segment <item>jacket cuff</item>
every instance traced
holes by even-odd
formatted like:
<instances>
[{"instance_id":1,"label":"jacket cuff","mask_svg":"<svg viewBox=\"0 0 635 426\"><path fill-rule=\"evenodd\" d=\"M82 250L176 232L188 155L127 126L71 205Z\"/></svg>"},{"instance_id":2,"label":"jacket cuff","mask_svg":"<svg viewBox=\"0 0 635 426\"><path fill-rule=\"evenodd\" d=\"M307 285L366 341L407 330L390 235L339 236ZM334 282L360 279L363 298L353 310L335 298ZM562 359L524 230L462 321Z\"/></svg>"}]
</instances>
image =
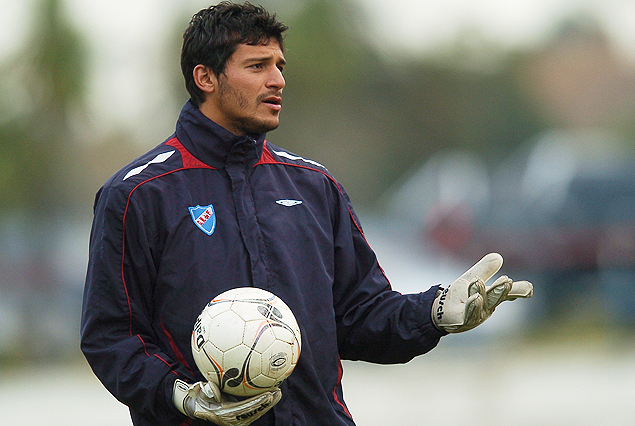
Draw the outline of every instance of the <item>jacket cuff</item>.
<instances>
[{"instance_id":1,"label":"jacket cuff","mask_svg":"<svg viewBox=\"0 0 635 426\"><path fill-rule=\"evenodd\" d=\"M441 285L434 285L430 289L423 293L424 295L423 310L428 313L426 322L423 324L422 331L425 336L431 339L438 339L449 334L447 331L439 329L435 326L432 320L432 310L433 304L437 294L441 289Z\"/></svg>"}]
</instances>

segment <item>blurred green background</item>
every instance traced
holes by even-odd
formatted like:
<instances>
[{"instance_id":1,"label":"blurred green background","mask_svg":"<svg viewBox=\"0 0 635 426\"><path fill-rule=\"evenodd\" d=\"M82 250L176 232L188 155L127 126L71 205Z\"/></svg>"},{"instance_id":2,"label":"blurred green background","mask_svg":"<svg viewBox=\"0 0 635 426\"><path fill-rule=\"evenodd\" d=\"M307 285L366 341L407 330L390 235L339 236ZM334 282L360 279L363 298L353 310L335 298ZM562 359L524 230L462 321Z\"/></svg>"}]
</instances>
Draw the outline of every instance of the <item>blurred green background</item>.
<instances>
[{"instance_id":1,"label":"blurred green background","mask_svg":"<svg viewBox=\"0 0 635 426\"><path fill-rule=\"evenodd\" d=\"M351 410L362 425L394 423L427 424L416 417L378 418L375 399L367 401L364 381L374 377L405 393L392 401L403 414L445 403L440 394L452 392L451 380L480 394L484 405L464 404L465 410L489 416L482 424L600 424L602 406L610 406L612 424L627 424L635 409L628 401L635 369L635 212L635 5L628 1L468 1L271 0L262 2L288 24L285 101L280 128L268 135L271 142L326 165L347 189L394 288L403 292L423 291L433 284L446 283L488 251L499 250L508 261L502 272L534 281L536 298L506 307L479 331L444 339L436 352L405 366L385 367L350 364ZM111 174L170 135L186 95L178 65L181 34L192 14L210 4L197 0L122 0L100 3L87 0L0 1L0 291L0 412L20 414L21 424L45 424L27 415L28 383L46 378L43 387L59 397L86 398L78 412L59 415L59 424L85 424L81 419L99 412L104 424L113 424L109 402L125 412L92 377L79 352L79 321L94 193ZM486 407L489 397L503 397L517 391L512 404L492 415ZM465 424L459 410L451 417L427 415L431 421ZM448 382L438 374L438 365L451 367ZM533 408L533 417L524 415L525 405ZM565 370L560 380L549 372ZM388 383L403 376L406 384ZM478 369L480 380L466 372ZM598 395L621 395L603 401ZM539 389L557 392L547 397Z\"/></svg>"}]
</instances>

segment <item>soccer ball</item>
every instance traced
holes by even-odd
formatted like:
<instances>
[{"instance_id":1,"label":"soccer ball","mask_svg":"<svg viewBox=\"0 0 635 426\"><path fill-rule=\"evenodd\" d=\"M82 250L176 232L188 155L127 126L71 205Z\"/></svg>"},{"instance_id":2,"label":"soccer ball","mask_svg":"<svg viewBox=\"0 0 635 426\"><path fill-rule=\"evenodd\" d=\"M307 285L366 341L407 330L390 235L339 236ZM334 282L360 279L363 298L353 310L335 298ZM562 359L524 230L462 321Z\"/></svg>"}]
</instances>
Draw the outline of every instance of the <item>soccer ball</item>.
<instances>
[{"instance_id":1,"label":"soccer ball","mask_svg":"<svg viewBox=\"0 0 635 426\"><path fill-rule=\"evenodd\" d=\"M237 396L253 396L278 386L289 376L296 366L300 354L301 340L300 331L294 315L285 303L272 293L254 287L244 287L230 290L219 295L206 305L196 321L192 334L191 346L194 359L199 370L207 380L218 385L221 391Z\"/></svg>"}]
</instances>

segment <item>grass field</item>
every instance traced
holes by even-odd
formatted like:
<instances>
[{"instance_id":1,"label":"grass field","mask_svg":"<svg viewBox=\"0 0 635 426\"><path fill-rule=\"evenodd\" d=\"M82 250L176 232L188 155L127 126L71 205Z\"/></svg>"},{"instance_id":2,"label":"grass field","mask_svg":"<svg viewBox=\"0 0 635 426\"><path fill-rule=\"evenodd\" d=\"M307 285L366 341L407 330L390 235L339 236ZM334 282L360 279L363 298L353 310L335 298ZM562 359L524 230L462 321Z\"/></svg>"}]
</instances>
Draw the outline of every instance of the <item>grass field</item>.
<instances>
[{"instance_id":1,"label":"grass field","mask_svg":"<svg viewBox=\"0 0 635 426\"><path fill-rule=\"evenodd\" d=\"M348 362L344 363L345 398L358 426L412 425L479 426L605 426L632 426L635 418L635 339L625 340L624 336L616 341L604 339L533 343L523 342L503 344L449 336L434 351L405 365L385 366ZM98 382L83 362L71 365L25 367L0 370L0 410L3 424L19 424L23 426L87 426L122 426L131 425L126 408L114 399Z\"/></svg>"},{"instance_id":2,"label":"grass field","mask_svg":"<svg viewBox=\"0 0 635 426\"><path fill-rule=\"evenodd\" d=\"M581 344L522 346L510 345L493 348L476 346L443 347L404 366L373 366L365 364L345 364L346 399L359 426L397 425L514 426L625 426L635 424L635 352L630 341L631 348L619 350Z\"/></svg>"}]
</instances>

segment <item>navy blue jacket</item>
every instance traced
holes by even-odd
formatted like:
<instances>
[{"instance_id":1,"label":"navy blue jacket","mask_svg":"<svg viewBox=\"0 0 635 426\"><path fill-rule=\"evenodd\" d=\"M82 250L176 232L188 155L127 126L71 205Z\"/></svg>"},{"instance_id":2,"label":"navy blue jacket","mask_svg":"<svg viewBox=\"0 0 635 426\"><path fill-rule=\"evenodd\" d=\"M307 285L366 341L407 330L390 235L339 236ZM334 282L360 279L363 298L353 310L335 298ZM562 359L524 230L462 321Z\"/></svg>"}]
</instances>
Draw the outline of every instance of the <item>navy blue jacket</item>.
<instances>
[{"instance_id":1,"label":"navy blue jacket","mask_svg":"<svg viewBox=\"0 0 635 426\"><path fill-rule=\"evenodd\" d=\"M340 359L363 360L378 363L403 363L434 348L443 334L431 324L430 311L437 286L421 294L403 295L391 290L390 285L366 241L345 191L323 166L280 149L259 136L235 136L209 120L189 101L183 108L173 136L111 177L96 195L81 327L81 348L98 378L117 399L129 406L135 426L195 424L176 410L171 401L173 384L177 377L189 382L203 380L191 356L190 337L194 321L207 302L222 291L239 286L254 286L269 290L286 302L295 314L302 332L302 351L296 370L282 385L282 401L253 425L354 425L342 396Z\"/></svg>"}]
</instances>

